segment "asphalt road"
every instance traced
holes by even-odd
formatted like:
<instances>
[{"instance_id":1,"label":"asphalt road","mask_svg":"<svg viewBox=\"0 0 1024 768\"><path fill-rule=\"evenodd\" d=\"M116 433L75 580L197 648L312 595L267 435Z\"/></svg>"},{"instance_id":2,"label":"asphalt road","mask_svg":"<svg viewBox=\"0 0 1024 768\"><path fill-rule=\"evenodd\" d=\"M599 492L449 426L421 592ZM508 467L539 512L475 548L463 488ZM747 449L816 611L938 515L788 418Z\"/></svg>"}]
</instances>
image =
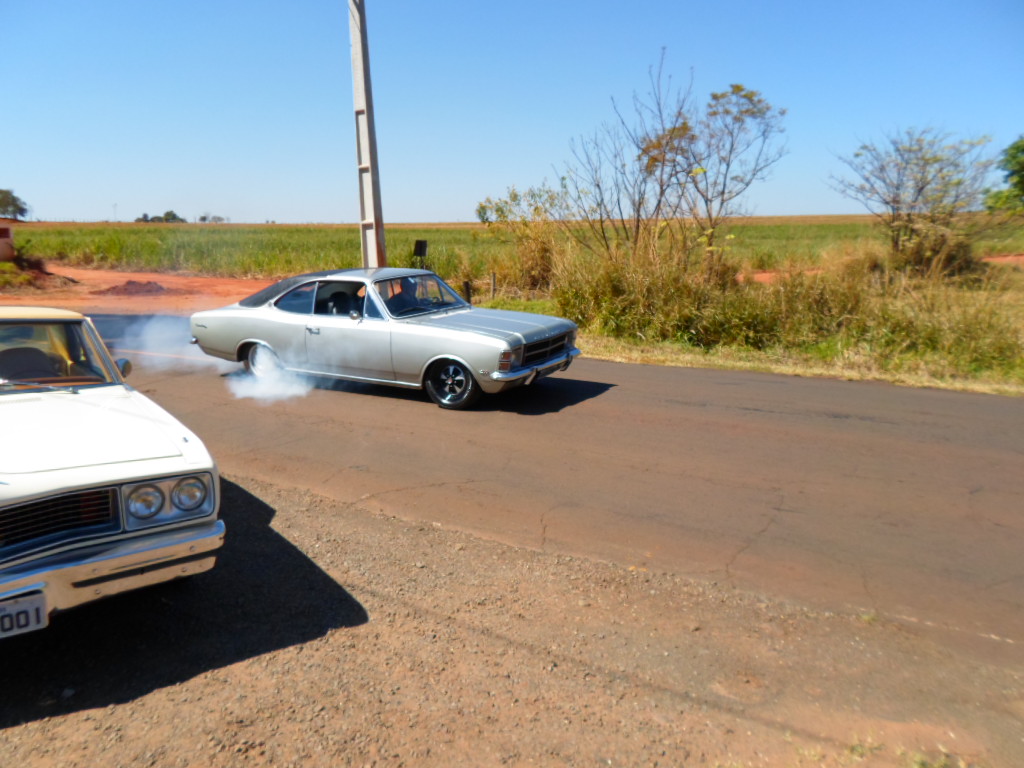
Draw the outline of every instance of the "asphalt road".
<instances>
[{"instance_id":1,"label":"asphalt road","mask_svg":"<svg viewBox=\"0 0 1024 768\"><path fill-rule=\"evenodd\" d=\"M826 609L878 615L986 655L1018 658L1024 643L1024 399L762 374L605 363L580 358L570 370L525 389L485 400L479 409L464 413L439 410L422 393L364 385L322 383L280 399L260 399L244 389L246 377L201 366L188 351L159 339L149 354L138 336L99 318L105 336L137 365L129 380L193 428L209 446L224 473L300 488L398 516L453 527L516 545L591 557L725 583Z\"/></svg>"}]
</instances>

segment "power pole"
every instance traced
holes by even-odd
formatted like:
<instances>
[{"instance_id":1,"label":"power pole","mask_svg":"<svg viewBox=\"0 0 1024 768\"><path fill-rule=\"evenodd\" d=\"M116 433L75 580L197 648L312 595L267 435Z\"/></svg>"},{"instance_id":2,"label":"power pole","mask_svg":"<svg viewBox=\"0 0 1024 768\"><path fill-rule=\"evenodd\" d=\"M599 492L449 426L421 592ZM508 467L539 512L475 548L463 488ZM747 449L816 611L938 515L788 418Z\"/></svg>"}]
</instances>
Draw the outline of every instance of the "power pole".
<instances>
[{"instance_id":1,"label":"power pole","mask_svg":"<svg viewBox=\"0 0 1024 768\"><path fill-rule=\"evenodd\" d=\"M386 267L387 263L378 169L377 154L365 12L365 0L349 0L354 93L360 202L360 223L363 267Z\"/></svg>"}]
</instances>

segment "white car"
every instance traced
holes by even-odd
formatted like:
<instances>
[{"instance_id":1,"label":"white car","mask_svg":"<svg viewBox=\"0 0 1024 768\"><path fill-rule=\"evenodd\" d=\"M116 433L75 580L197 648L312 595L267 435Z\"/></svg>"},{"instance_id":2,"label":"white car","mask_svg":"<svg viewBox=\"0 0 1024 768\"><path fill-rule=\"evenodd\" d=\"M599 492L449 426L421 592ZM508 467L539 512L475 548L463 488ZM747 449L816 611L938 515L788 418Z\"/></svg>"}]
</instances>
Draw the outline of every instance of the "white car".
<instances>
[{"instance_id":1,"label":"white car","mask_svg":"<svg viewBox=\"0 0 1024 768\"><path fill-rule=\"evenodd\" d=\"M0 639L45 627L53 613L122 592L212 569L226 532L219 514L219 474L215 463L197 436L156 404L124 382L131 365L125 359L114 362L90 320L74 311L0 306L0 621Z\"/></svg>"}]
</instances>

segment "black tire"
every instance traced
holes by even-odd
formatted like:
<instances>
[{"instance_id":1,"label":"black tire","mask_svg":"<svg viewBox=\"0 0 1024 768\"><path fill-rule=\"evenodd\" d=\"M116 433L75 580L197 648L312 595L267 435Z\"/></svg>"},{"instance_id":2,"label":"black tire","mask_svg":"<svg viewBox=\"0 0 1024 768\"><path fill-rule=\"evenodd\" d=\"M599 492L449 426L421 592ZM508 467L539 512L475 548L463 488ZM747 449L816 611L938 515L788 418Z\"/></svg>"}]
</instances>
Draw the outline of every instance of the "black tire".
<instances>
[{"instance_id":1,"label":"black tire","mask_svg":"<svg viewBox=\"0 0 1024 768\"><path fill-rule=\"evenodd\" d=\"M441 360L432 365L425 379L425 389L432 400L440 407L446 409L457 410L469 408L477 402L482 393L479 385L467 367L461 363L453 360Z\"/></svg>"},{"instance_id":2,"label":"black tire","mask_svg":"<svg viewBox=\"0 0 1024 768\"><path fill-rule=\"evenodd\" d=\"M277 356L271 348L263 344L252 344L247 350L244 362L245 370L256 379L264 379L281 373L283 368Z\"/></svg>"}]
</instances>

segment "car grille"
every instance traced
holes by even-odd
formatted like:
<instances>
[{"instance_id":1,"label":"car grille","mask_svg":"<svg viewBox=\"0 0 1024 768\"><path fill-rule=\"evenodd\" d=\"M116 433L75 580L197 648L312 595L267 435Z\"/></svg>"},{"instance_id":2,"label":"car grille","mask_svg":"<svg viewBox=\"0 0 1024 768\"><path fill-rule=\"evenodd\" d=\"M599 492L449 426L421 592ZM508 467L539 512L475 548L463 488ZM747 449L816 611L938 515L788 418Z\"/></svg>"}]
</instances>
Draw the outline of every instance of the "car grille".
<instances>
[{"instance_id":1,"label":"car grille","mask_svg":"<svg viewBox=\"0 0 1024 768\"><path fill-rule=\"evenodd\" d=\"M565 333L539 341L527 344L524 351L523 366L525 367L543 362L564 352L568 347L570 334Z\"/></svg>"},{"instance_id":2,"label":"car grille","mask_svg":"<svg viewBox=\"0 0 1024 768\"><path fill-rule=\"evenodd\" d=\"M119 530L119 519L116 489L109 488L75 492L0 509L0 560L44 543L48 546L67 540Z\"/></svg>"}]
</instances>

